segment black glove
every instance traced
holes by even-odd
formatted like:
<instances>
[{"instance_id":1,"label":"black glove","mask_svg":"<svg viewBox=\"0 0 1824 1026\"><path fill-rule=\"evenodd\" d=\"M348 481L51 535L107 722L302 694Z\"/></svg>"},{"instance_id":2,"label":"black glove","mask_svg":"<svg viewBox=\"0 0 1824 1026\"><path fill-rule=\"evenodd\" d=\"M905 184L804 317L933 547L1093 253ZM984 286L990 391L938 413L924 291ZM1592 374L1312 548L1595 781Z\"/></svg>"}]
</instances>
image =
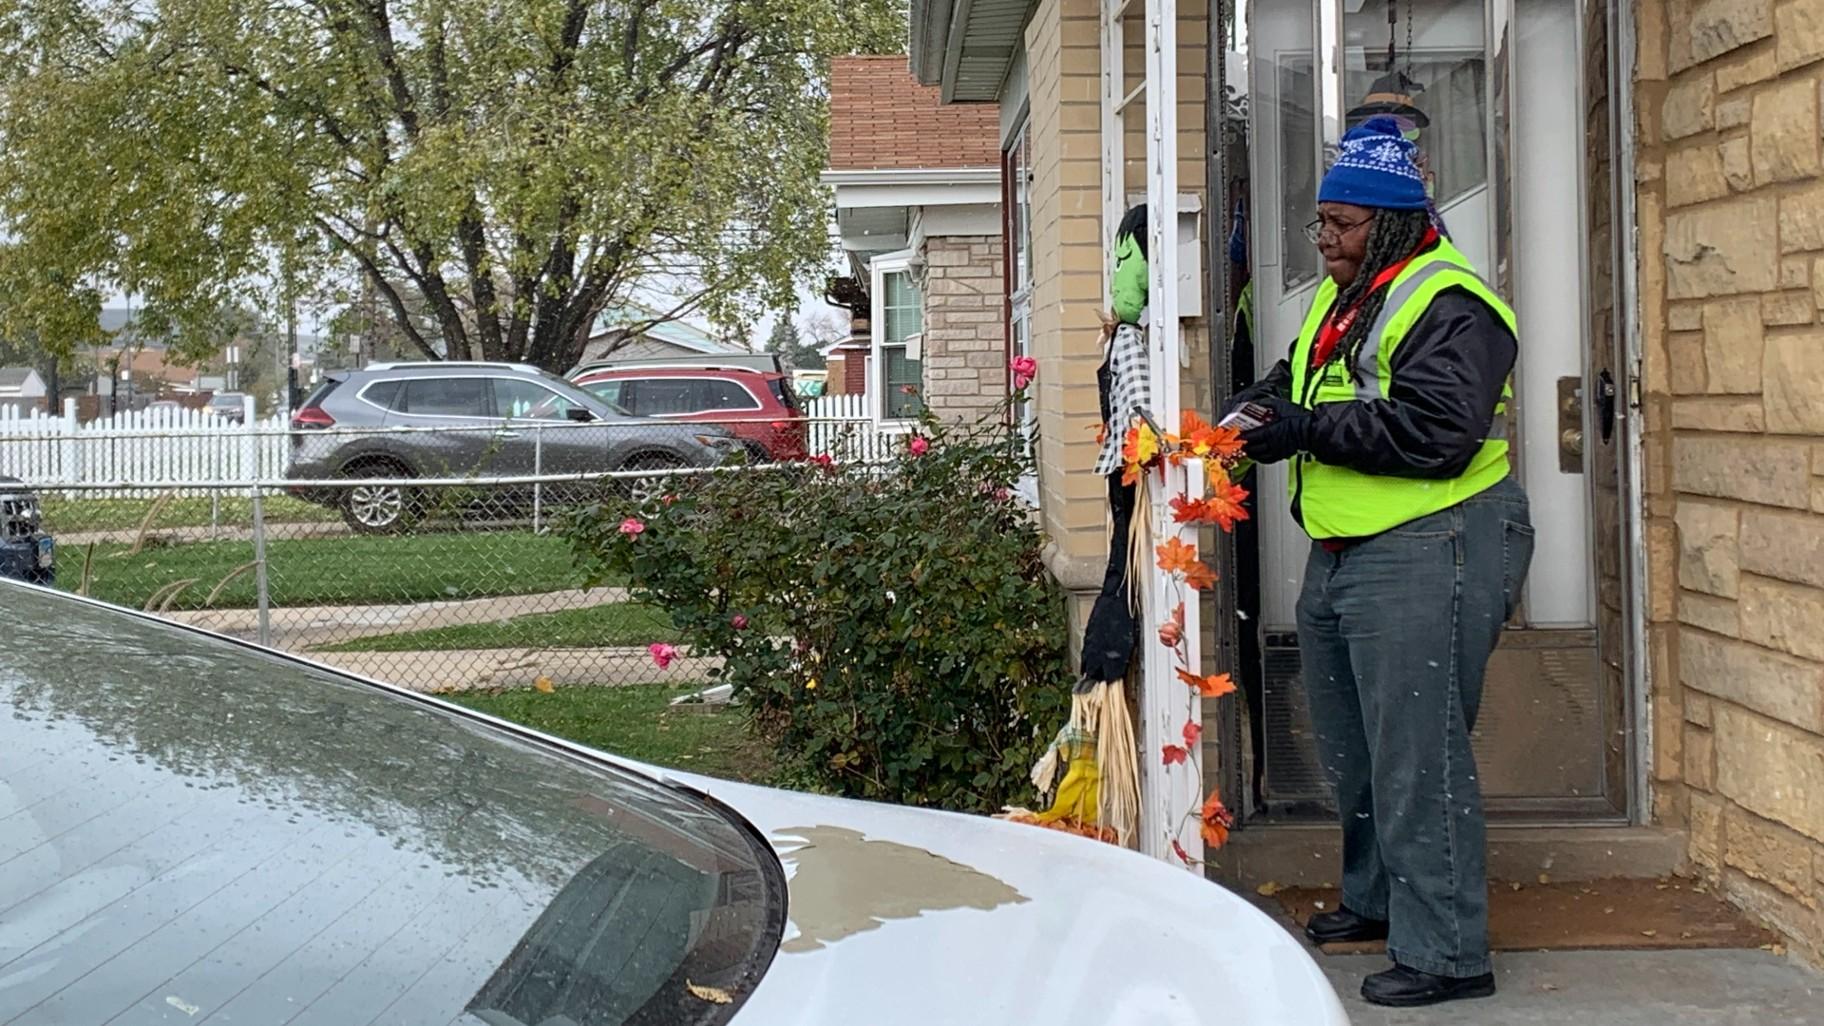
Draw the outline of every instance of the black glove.
<instances>
[{"instance_id":1,"label":"black glove","mask_svg":"<svg viewBox=\"0 0 1824 1026\"><path fill-rule=\"evenodd\" d=\"M1270 464L1280 462L1309 449L1309 436L1311 428L1311 416L1308 410L1288 400L1273 397L1258 402L1272 411L1273 419L1264 425L1242 433L1243 456L1259 464Z\"/></svg>"}]
</instances>

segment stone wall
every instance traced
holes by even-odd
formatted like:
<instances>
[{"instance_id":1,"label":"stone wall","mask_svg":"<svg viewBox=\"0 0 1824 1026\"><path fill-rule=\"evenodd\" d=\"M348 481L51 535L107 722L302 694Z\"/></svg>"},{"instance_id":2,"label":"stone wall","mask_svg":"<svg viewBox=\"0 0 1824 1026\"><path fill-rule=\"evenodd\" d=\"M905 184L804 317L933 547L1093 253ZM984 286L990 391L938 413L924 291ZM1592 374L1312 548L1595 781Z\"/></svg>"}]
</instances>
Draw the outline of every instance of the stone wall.
<instances>
[{"instance_id":1,"label":"stone wall","mask_svg":"<svg viewBox=\"0 0 1824 1026\"><path fill-rule=\"evenodd\" d=\"M1655 808L1662 820L1688 826L1692 862L1733 900L1792 937L1797 951L1824 961L1824 559L1824 273L1824 155L1820 148L1820 92L1824 77L1824 0L1642 0L1637 4L1640 308L1646 363L1649 593L1652 616Z\"/></svg>"},{"instance_id":2,"label":"stone wall","mask_svg":"<svg viewBox=\"0 0 1824 1026\"><path fill-rule=\"evenodd\" d=\"M988 414L1006 398L1009 389L1003 242L1000 236L941 236L927 238L924 249L922 344L923 398L932 411L946 420L971 424Z\"/></svg>"}]
</instances>

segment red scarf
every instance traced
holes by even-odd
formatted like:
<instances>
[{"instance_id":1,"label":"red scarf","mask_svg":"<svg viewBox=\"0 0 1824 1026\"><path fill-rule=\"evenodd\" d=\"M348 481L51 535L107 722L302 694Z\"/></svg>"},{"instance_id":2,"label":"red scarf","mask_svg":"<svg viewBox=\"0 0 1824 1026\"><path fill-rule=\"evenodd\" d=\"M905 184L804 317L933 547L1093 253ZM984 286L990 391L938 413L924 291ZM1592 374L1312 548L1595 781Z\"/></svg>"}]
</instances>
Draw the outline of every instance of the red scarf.
<instances>
[{"instance_id":1,"label":"red scarf","mask_svg":"<svg viewBox=\"0 0 1824 1026\"><path fill-rule=\"evenodd\" d=\"M1338 315L1333 307L1320 328L1311 354L1310 367L1314 370L1323 366L1333 353L1340 340L1347 334L1359 315L1362 308L1370 297L1388 285L1419 255L1438 241L1440 237L1435 228L1429 228L1418 247L1404 259L1383 269L1373 280L1369 288L1345 311Z\"/></svg>"}]
</instances>

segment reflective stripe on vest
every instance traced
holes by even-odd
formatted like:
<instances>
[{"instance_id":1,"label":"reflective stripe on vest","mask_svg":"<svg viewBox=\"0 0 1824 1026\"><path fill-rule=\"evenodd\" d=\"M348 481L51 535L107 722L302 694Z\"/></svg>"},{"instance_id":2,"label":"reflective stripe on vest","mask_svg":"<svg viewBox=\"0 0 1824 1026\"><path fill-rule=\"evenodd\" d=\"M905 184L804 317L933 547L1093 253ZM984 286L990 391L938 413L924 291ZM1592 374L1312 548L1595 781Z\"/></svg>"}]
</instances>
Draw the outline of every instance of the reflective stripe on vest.
<instances>
[{"instance_id":1,"label":"reflective stripe on vest","mask_svg":"<svg viewBox=\"0 0 1824 1026\"><path fill-rule=\"evenodd\" d=\"M1444 480L1373 475L1322 463L1305 454L1297 457L1288 486L1307 533L1315 539L1368 537L1451 507L1499 482L1509 474L1506 410L1511 394L1511 381L1496 407L1490 431L1467 468L1457 478ZM1509 306L1477 276L1468 260L1447 241L1440 241L1433 249L1417 257L1390 283L1385 301L1355 357L1353 381L1340 358L1331 360L1311 381L1310 356L1317 334L1338 293L1335 284L1327 278L1320 286L1295 348L1292 361L1292 399L1309 407L1332 402L1380 400L1390 395L1392 358L1398 346L1440 291L1460 287L1481 299L1515 332L1515 318Z\"/></svg>"}]
</instances>

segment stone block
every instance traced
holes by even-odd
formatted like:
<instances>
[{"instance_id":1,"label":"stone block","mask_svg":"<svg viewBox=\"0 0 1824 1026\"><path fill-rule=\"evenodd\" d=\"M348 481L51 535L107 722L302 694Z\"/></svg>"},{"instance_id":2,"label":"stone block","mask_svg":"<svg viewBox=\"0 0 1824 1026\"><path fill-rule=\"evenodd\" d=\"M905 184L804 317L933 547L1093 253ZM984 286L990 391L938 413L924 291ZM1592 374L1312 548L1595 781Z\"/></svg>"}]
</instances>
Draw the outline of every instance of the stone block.
<instances>
[{"instance_id":1,"label":"stone block","mask_svg":"<svg viewBox=\"0 0 1824 1026\"><path fill-rule=\"evenodd\" d=\"M1725 171L1723 155L1719 147L1704 141L1673 152L1667 160L1666 187L1667 204L1672 207L1685 206L1728 195L1732 189Z\"/></svg>"},{"instance_id":2,"label":"stone block","mask_svg":"<svg viewBox=\"0 0 1824 1026\"><path fill-rule=\"evenodd\" d=\"M1704 349L1704 336L1693 333L1672 334L1668 340L1669 386L1673 395L1700 395L1707 391L1706 363Z\"/></svg>"},{"instance_id":3,"label":"stone block","mask_svg":"<svg viewBox=\"0 0 1824 1026\"><path fill-rule=\"evenodd\" d=\"M1776 58L1779 69L1783 72L1824 58L1824 5L1814 0L1792 0L1775 9Z\"/></svg>"},{"instance_id":4,"label":"stone block","mask_svg":"<svg viewBox=\"0 0 1824 1026\"><path fill-rule=\"evenodd\" d=\"M1824 310L1824 256L1814 259L1812 274L1812 285L1814 302L1820 310Z\"/></svg>"},{"instance_id":5,"label":"stone block","mask_svg":"<svg viewBox=\"0 0 1824 1026\"><path fill-rule=\"evenodd\" d=\"M1820 182L1787 194L1780 200L1778 227L1781 253L1791 253L1824 250L1824 182Z\"/></svg>"},{"instance_id":6,"label":"stone block","mask_svg":"<svg viewBox=\"0 0 1824 1026\"><path fill-rule=\"evenodd\" d=\"M1806 659L1824 662L1824 590L1803 585L1751 576L1740 581L1740 635L1744 640Z\"/></svg>"},{"instance_id":7,"label":"stone block","mask_svg":"<svg viewBox=\"0 0 1824 1026\"><path fill-rule=\"evenodd\" d=\"M1723 802L1710 795L1694 793L1689 796L1688 818L1690 853L1693 861L1713 872L1722 866L1724 835Z\"/></svg>"},{"instance_id":8,"label":"stone block","mask_svg":"<svg viewBox=\"0 0 1824 1026\"><path fill-rule=\"evenodd\" d=\"M1680 707L1676 699L1677 691L1669 689L1659 693L1650 704L1650 714L1652 718L1652 769L1654 779L1661 782L1676 781L1682 776L1682 747L1684 735Z\"/></svg>"},{"instance_id":9,"label":"stone block","mask_svg":"<svg viewBox=\"0 0 1824 1026\"><path fill-rule=\"evenodd\" d=\"M1783 257L1781 262L1780 283L1782 289L1811 289L1811 266L1812 258L1802 253ZM1816 302L1814 297L1814 308Z\"/></svg>"},{"instance_id":10,"label":"stone block","mask_svg":"<svg viewBox=\"0 0 1824 1026\"><path fill-rule=\"evenodd\" d=\"M1668 315L1668 327L1675 332L1684 332L1701 331L1703 327L1703 306L1693 303L1675 303L1670 305Z\"/></svg>"},{"instance_id":11,"label":"stone block","mask_svg":"<svg viewBox=\"0 0 1824 1026\"><path fill-rule=\"evenodd\" d=\"M1686 722L1704 728L1711 728L1714 704L1712 698L1694 692L1686 695L1684 705L1684 715Z\"/></svg>"},{"instance_id":12,"label":"stone block","mask_svg":"<svg viewBox=\"0 0 1824 1026\"><path fill-rule=\"evenodd\" d=\"M1760 185L1814 178L1824 169L1821 161L1818 107L1819 91L1816 82L1807 77L1768 87L1754 97L1751 125L1751 148L1756 182Z\"/></svg>"},{"instance_id":13,"label":"stone block","mask_svg":"<svg viewBox=\"0 0 1824 1026\"><path fill-rule=\"evenodd\" d=\"M1748 125L1751 119L1752 109L1752 97L1744 94L1717 101L1715 108L1715 127L1720 131L1727 131ZM1746 159L1746 140L1744 136L1743 158Z\"/></svg>"},{"instance_id":14,"label":"stone block","mask_svg":"<svg viewBox=\"0 0 1824 1026\"><path fill-rule=\"evenodd\" d=\"M1759 298L1742 298L1707 305L1704 309L1704 359L1706 370L1706 391L1715 394L1752 394L1760 392L1762 381L1763 319L1762 304Z\"/></svg>"},{"instance_id":15,"label":"stone block","mask_svg":"<svg viewBox=\"0 0 1824 1026\"><path fill-rule=\"evenodd\" d=\"M1715 788L1715 766L1712 736L1711 731L1696 729L1687 729L1684 733L1682 748L1683 762L1683 782L1689 787L1706 792L1712 792Z\"/></svg>"},{"instance_id":16,"label":"stone block","mask_svg":"<svg viewBox=\"0 0 1824 1026\"><path fill-rule=\"evenodd\" d=\"M1774 33L1773 0L1680 0L1672 5L1668 21L1670 29L1668 53L1669 70L1674 74L1769 36Z\"/></svg>"},{"instance_id":17,"label":"stone block","mask_svg":"<svg viewBox=\"0 0 1824 1026\"><path fill-rule=\"evenodd\" d=\"M1674 429L1745 433L1762 433L1765 429L1765 417L1762 401L1755 397L1692 397L1677 398L1672 407L1672 425Z\"/></svg>"},{"instance_id":18,"label":"stone block","mask_svg":"<svg viewBox=\"0 0 1824 1026\"><path fill-rule=\"evenodd\" d=\"M1824 840L1824 739L1794 727L1725 705L1717 706L1715 733L1718 791L1751 812L1783 824L1814 840Z\"/></svg>"},{"instance_id":19,"label":"stone block","mask_svg":"<svg viewBox=\"0 0 1824 1026\"><path fill-rule=\"evenodd\" d=\"M1812 907L1816 907L1811 868L1815 846L1804 837L1786 827L1766 820L1732 805L1725 807L1725 863Z\"/></svg>"},{"instance_id":20,"label":"stone block","mask_svg":"<svg viewBox=\"0 0 1824 1026\"><path fill-rule=\"evenodd\" d=\"M1811 330L1795 334L1778 334L1767 339L1763 372L1765 384L1764 399L1767 415L1767 428L1770 432L1784 434L1824 434L1824 331Z\"/></svg>"},{"instance_id":21,"label":"stone block","mask_svg":"<svg viewBox=\"0 0 1824 1026\"><path fill-rule=\"evenodd\" d=\"M1809 509L1810 485L1807 454L1804 445L1730 436L1681 435L1672 440L1674 486L1681 492L1798 509Z\"/></svg>"},{"instance_id":22,"label":"stone block","mask_svg":"<svg viewBox=\"0 0 1824 1026\"><path fill-rule=\"evenodd\" d=\"M1685 77L1672 85L1667 91L1661 106L1661 132L1668 142L1707 132L1715 126L1715 80L1709 73Z\"/></svg>"},{"instance_id":23,"label":"stone block","mask_svg":"<svg viewBox=\"0 0 1824 1026\"><path fill-rule=\"evenodd\" d=\"M1753 710L1771 718L1814 733L1824 731L1824 667L1740 641L1687 630L1679 639L1679 680L1687 687ZM1724 705L1715 708L1719 733Z\"/></svg>"},{"instance_id":24,"label":"stone block","mask_svg":"<svg viewBox=\"0 0 1824 1026\"><path fill-rule=\"evenodd\" d=\"M1742 636L1741 617L1736 601L1695 592L1684 592L1679 595L1677 603L1678 622L1727 637L1736 638Z\"/></svg>"},{"instance_id":25,"label":"stone block","mask_svg":"<svg viewBox=\"0 0 1824 1026\"><path fill-rule=\"evenodd\" d=\"M1776 52L1772 40L1745 50L1718 64L1715 70L1717 92L1726 93L1772 78L1777 74Z\"/></svg>"},{"instance_id":26,"label":"stone block","mask_svg":"<svg viewBox=\"0 0 1824 1026\"><path fill-rule=\"evenodd\" d=\"M1734 192L1744 192L1753 188L1753 170L1748 136L1738 136L1721 143L1717 148L1718 158L1726 185Z\"/></svg>"},{"instance_id":27,"label":"stone block","mask_svg":"<svg viewBox=\"0 0 1824 1026\"><path fill-rule=\"evenodd\" d=\"M1781 203L1771 197L1752 196L1668 214L1664 250L1667 260L1669 297L1680 299L1767 292L1778 284L1778 256L1767 243L1781 215Z\"/></svg>"},{"instance_id":28,"label":"stone block","mask_svg":"<svg viewBox=\"0 0 1824 1026\"><path fill-rule=\"evenodd\" d=\"M1810 325L1816 318L1816 308L1813 293L1808 288L1766 294L1761 299L1761 317L1766 326L1785 326Z\"/></svg>"},{"instance_id":29,"label":"stone block","mask_svg":"<svg viewBox=\"0 0 1824 1026\"><path fill-rule=\"evenodd\" d=\"M1794 513L1748 508L1742 511L1739 540L1739 559L1741 569L1761 576L1824 588L1824 519L1807 512Z\"/></svg>"},{"instance_id":30,"label":"stone block","mask_svg":"<svg viewBox=\"0 0 1824 1026\"><path fill-rule=\"evenodd\" d=\"M1738 549L1739 518L1736 509L1727 506L1691 501L1681 501L1675 517L1679 538L1678 582L1681 588L1731 599L1738 595L1740 572Z\"/></svg>"}]
</instances>

